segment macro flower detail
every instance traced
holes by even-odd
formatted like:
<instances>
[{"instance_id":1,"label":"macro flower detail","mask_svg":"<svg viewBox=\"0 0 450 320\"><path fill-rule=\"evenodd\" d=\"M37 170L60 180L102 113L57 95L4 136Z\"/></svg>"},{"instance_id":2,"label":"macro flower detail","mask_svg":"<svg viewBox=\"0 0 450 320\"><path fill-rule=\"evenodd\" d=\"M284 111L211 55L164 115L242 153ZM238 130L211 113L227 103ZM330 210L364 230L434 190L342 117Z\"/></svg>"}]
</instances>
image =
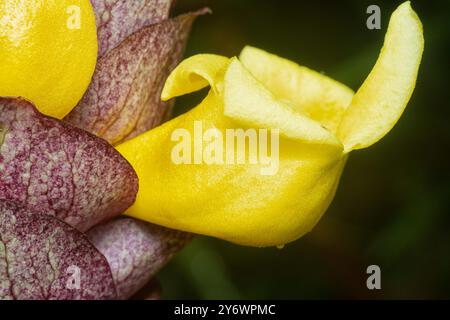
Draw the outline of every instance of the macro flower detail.
<instances>
[{"instance_id":1,"label":"macro flower detail","mask_svg":"<svg viewBox=\"0 0 450 320\"><path fill-rule=\"evenodd\" d=\"M162 94L163 101L211 86L209 94L196 108L155 129L117 146L121 154L128 159L138 174L140 185L136 201L127 211L128 215L171 228L218 237L239 244L255 246L279 246L295 240L311 230L326 210L333 198L348 155L352 150L368 147L383 137L395 124L409 101L414 88L424 46L421 22L407 1L399 7L392 15L379 58L369 75L353 97L350 89L320 74L258 49L249 47L243 50L239 59L212 55L197 55L183 61L168 78ZM280 131L279 168L277 175L260 175L261 164L224 165L221 161L223 149L220 142L215 150L220 156L215 164L176 164L171 157L172 133L180 129L189 134L195 131L195 121L201 121L204 129L217 128L223 131L233 128L262 128ZM208 143L216 146L218 138L213 138Z\"/></svg>"},{"instance_id":2,"label":"macro flower detail","mask_svg":"<svg viewBox=\"0 0 450 320\"><path fill-rule=\"evenodd\" d=\"M171 17L172 0L74 0L48 1L0 0L0 299L128 299L143 291L151 298L157 296L154 275L197 234L211 236L238 244L257 247L282 246L301 237L314 227L332 202L350 152L371 146L385 136L400 118L413 93L424 48L422 24L408 2L403 3L392 14L379 57L371 72L357 91L320 73L258 48L246 46L237 58L211 54L198 54L181 61L192 26L196 18L210 12L208 8ZM174 98L204 89L209 88L207 96L193 109L171 120Z\"/></svg>"}]
</instances>

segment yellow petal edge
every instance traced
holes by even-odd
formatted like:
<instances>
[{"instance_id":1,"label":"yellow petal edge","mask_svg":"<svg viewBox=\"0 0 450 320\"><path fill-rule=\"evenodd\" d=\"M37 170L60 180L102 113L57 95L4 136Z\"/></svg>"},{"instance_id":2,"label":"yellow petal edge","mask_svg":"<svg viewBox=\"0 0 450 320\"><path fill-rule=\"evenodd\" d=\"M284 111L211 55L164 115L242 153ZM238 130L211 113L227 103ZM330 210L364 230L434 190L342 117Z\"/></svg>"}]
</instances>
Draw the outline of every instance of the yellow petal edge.
<instances>
[{"instance_id":1,"label":"yellow petal edge","mask_svg":"<svg viewBox=\"0 0 450 320\"><path fill-rule=\"evenodd\" d=\"M383 47L376 63L369 75L355 95L343 118L338 130L338 136L345 146L347 152L357 149L366 148L378 141L391 130L402 114L414 90L424 48L423 28L419 18L411 7L410 2L405 2L399 6L391 16Z\"/></svg>"},{"instance_id":2,"label":"yellow petal edge","mask_svg":"<svg viewBox=\"0 0 450 320\"><path fill-rule=\"evenodd\" d=\"M170 228L221 238L238 244L261 247L283 245L297 239L312 229L327 209L333 198L349 151L361 147L370 145L387 133L400 116L412 93L423 47L422 32L419 20L407 2L394 12L387 32L385 44L375 67L356 95L345 86L318 73L256 48L245 47L239 59L205 54L193 56L183 61L169 76L162 94L164 100L199 90L209 85L211 89L205 99L195 108L161 126L119 145L117 149L134 167L139 177L140 187L136 202L125 214ZM258 163L229 164L222 162L205 163L202 157L209 146L195 131L200 128L204 131L213 128L225 133L227 129L264 129L279 132L279 159L275 174L261 174L268 164ZM202 146L201 150L193 148L189 157L193 162L176 164L172 158L180 136L192 137L191 146ZM399 60L398 53L408 56ZM220 155L226 159L225 148ZM174 131L183 133L174 137ZM401 38L398 32L407 34Z\"/></svg>"}]
</instances>

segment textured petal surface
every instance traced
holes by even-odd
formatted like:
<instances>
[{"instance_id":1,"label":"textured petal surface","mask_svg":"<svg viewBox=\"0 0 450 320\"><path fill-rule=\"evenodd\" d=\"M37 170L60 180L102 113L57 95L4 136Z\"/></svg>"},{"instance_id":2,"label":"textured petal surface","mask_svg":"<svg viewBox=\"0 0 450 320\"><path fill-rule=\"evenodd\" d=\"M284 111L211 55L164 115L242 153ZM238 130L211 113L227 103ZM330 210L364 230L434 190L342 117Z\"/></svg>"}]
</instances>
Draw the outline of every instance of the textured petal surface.
<instances>
[{"instance_id":1,"label":"textured petal surface","mask_svg":"<svg viewBox=\"0 0 450 320\"><path fill-rule=\"evenodd\" d=\"M193 21L202 11L196 13L184 15L149 26L141 29L127 38L117 47L109 52L100 59L92 82L82 101L68 116L65 120L81 128L105 139L112 144L146 131L160 124L170 104L160 101L161 91L167 76L182 57L186 40Z\"/></svg>"},{"instance_id":2,"label":"textured petal surface","mask_svg":"<svg viewBox=\"0 0 450 320\"><path fill-rule=\"evenodd\" d=\"M350 106L347 110L339 127L338 136L344 144L346 151L364 148L374 144L390 131L400 117L411 97L414 90L424 48L424 43L422 25L418 17L411 7L409 2L405 2L396 9L390 20L383 47L376 63L369 75L355 95Z\"/></svg>"},{"instance_id":3,"label":"textured petal surface","mask_svg":"<svg viewBox=\"0 0 450 320\"><path fill-rule=\"evenodd\" d=\"M191 237L190 235L179 231L171 230L129 218L121 218L106 223L91 229L88 233L89 238L99 251L103 253L111 267L113 277L116 285L119 298L125 299L130 297L143 287L172 257L177 252L178 252Z\"/></svg>"},{"instance_id":4,"label":"textured petal surface","mask_svg":"<svg viewBox=\"0 0 450 320\"><path fill-rule=\"evenodd\" d=\"M90 0L95 12L99 45L99 55L100 57L114 48L130 35L135 32L146 26L160 22L168 18L170 10L173 0L137 0Z\"/></svg>"},{"instance_id":5,"label":"textured petal surface","mask_svg":"<svg viewBox=\"0 0 450 320\"><path fill-rule=\"evenodd\" d=\"M55 119L41 115L31 104L23 100L0 98L0 126L4 135L0 147L0 200L6 200L21 204L32 210L56 216L82 231L108 218L120 214L133 203L138 187L138 182L134 170L125 159L103 140L72 126Z\"/></svg>"},{"instance_id":6,"label":"textured petal surface","mask_svg":"<svg viewBox=\"0 0 450 320\"><path fill-rule=\"evenodd\" d=\"M54 217L38 213L33 214L26 210L13 204L0 200L0 300L9 299L19 299L23 300L36 299L68 300L77 299L116 299L116 291L111 272L105 257L80 232Z\"/></svg>"}]
</instances>

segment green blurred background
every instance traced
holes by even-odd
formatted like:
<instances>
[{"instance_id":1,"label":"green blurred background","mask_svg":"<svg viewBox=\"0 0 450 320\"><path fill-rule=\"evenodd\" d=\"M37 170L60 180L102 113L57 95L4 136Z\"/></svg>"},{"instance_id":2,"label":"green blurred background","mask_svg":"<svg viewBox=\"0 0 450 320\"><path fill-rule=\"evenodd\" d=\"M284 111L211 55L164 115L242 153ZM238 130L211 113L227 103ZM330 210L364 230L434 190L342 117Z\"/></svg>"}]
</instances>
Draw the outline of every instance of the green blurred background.
<instances>
[{"instance_id":1,"label":"green blurred background","mask_svg":"<svg viewBox=\"0 0 450 320\"><path fill-rule=\"evenodd\" d=\"M334 201L328 211L312 232L281 250L274 248L259 249L239 246L211 238L198 237L179 254L158 276L163 288L163 298L216 299L381 298L450 298L450 211L449 158L450 137L449 70L450 0L434 1L416 0L411 3L423 21L425 32L425 52L415 92L409 105L400 121L387 137L370 149L354 152L349 160ZM378 55L390 15L400 1L364 1L352 0L338 1L214 0L210 1L190 0L179 0L175 9L175 14L206 6L213 10L213 14L199 18L193 29L186 56L198 53L214 53L230 56L237 55L246 43L256 46L322 72L356 89L368 74ZM371 31L366 28L366 7L371 4L380 5L382 14L382 30ZM382 290L369 291L366 287L366 267L374 263L381 267ZM175 112L180 113L197 104L205 92L178 99Z\"/></svg>"}]
</instances>

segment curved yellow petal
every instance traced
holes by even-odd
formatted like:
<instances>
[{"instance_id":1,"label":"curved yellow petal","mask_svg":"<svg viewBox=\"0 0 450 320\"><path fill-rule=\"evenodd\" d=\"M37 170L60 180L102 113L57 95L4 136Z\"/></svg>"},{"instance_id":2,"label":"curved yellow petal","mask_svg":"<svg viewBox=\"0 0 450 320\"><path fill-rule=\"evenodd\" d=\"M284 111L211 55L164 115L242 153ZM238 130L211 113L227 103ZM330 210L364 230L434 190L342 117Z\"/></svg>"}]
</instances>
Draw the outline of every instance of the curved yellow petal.
<instances>
[{"instance_id":1,"label":"curved yellow petal","mask_svg":"<svg viewBox=\"0 0 450 320\"><path fill-rule=\"evenodd\" d=\"M222 56L210 54L199 54L186 59L181 62L170 75L166 81L165 85L162 92L161 99L166 101L172 98L200 90L208 86L210 86L216 89L216 84L223 76L230 59Z\"/></svg>"},{"instance_id":2,"label":"curved yellow petal","mask_svg":"<svg viewBox=\"0 0 450 320\"><path fill-rule=\"evenodd\" d=\"M280 135L290 139L299 140L303 142L330 145L342 149L341 144L334 135L319 123L300 112L291 108L281 100L277 100L275 96L250 74L236 58L233 58L226 72L224 82L224 114L240 123L250 127L265 128L275 128L280 130Z\"/></svg>"},{"instance_id":3,"label":"curved yellow petal","mask_svg":"<svg viewBox=\"0 0 450 320\"><path fill-rule=\"evenodd\" d=\"M415 85L424 47L424 43L422 25L418 17L411 7L409 2L405 2L397 8L391 17L383 46L379 58L369 75L355 95L350 106L345 113L338 130L338 136L343 143L347 152L367 147L375 143L388 133L399 119L413 92Z\"/></svg>"},{"instance_id":4,"label":"curved yellow petal","mask_svg":"<svg viewBox=\"0 0 450 320\"><path fill-rule=\"evenodd\" d=\"M319 122L330 131L335 133L344 112L351 102L354 93L350 88L326 76L288 60L253 47L247 46L242 51L239 58L242 63L253 75L257 79L263 83L274 95L278 99L288 102L298 110L302 111L309 117Z\"/></svg>"}]
</instances>

